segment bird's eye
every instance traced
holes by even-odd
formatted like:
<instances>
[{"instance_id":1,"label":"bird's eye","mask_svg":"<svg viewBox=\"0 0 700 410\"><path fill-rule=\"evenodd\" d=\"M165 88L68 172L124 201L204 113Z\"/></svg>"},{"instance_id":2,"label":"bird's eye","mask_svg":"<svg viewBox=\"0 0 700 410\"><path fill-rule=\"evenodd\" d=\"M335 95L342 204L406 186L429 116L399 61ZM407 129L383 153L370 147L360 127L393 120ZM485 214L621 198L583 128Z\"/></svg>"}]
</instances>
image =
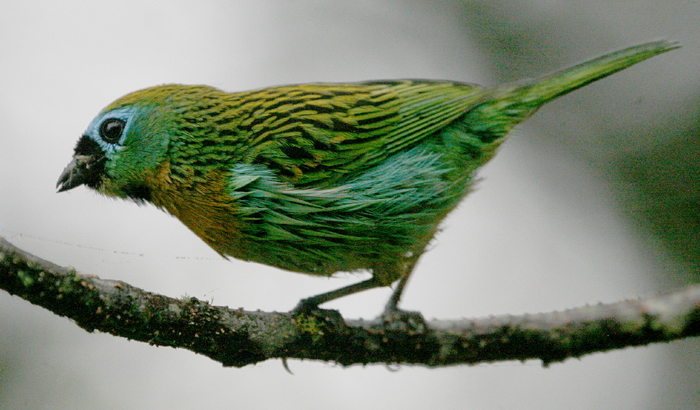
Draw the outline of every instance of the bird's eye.
<instances>
[{"instance_id":1,"label":"bird's eye","mask_svg":"<svg viewBox=\"0 0 700 410\"><path fill-rule=\"evenodd\" d=\"M104 121L101 125L99 130L100 136L104 141L111 144L115 144L119 141L121 137L126 123L122 119L111 118Z\"/></svg>"}]
</instances>

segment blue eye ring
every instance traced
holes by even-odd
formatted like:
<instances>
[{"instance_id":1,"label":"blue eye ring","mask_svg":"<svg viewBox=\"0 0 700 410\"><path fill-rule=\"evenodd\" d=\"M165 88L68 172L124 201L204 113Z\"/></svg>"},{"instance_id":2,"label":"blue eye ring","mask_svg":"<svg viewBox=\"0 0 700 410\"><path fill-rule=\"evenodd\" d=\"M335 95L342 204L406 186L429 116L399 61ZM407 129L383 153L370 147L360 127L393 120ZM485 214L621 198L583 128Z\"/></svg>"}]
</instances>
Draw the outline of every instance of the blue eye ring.
<instances>
[{"instance_id":1,"label":"blue eye ring","mask_svg":"<svg viewBox=\"0 0 700 410\"><path fill-rule=\"evenodd\" d=\"M100 113L90 124L85 132L89 137L99 145L108 157L120 150L121 150L129 132L132 117L135 115L136 111L135 107L123 107Z\"/></svg>"},{"instance_id":2,"label":"blue eye ring","mask_svg":"<svg viewBox=\"0 0 700 410\"><path fill-rule=\"evenodd\" d=\"M100 138L104 141L110 144L116 144L119 142L126 127L126 121L118 118L108 118L100 124L99 132Z\"/></svg>"}]
</instances>

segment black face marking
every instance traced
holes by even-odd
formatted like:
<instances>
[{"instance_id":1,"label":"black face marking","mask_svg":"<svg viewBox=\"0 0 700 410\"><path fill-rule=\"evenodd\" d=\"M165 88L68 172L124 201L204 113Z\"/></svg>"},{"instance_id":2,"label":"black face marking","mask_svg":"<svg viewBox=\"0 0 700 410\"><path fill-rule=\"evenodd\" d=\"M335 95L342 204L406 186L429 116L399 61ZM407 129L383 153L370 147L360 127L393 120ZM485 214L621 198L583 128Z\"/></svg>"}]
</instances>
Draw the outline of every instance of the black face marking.
<instances>
[{"instance_id":1,"label":"black face marking","mask_svg":"<svg viewBox=\"0 0 700 410\"><path fill-rule=\"evenodd\" d=\"M75 155L89 157L90 160L82 162L76 170L84 180L83 184L91 188L96 189L100 186L102 176L105 171L105 166L106 160L105 154L100 145L85 134L79 139L75 149Z\"/></svg>"},{"instance_id":2,"label":"black face marking","mask_svg":"<svg viewBox=\"0 0 700 410\"><path fill-rule=\"evenodd\" d=\"M74 150L74 155L88 156L96 159L104 156L104 152L97 142L96 142L86 135L83 135L78 141Z\"/></svg>"},{"instance_id":3,"label":"black face marking","mask_svg":"<svg viewBox=\"0 0 700 410\"><path fill-rule=\"evenodd\" d=\"M109 118L102 122L99 129L99 134L102 139L106 142L112 144L118 143L121 137L125 127L126 122L120 119L114 118Z\"/></svg>"}]
</instances>

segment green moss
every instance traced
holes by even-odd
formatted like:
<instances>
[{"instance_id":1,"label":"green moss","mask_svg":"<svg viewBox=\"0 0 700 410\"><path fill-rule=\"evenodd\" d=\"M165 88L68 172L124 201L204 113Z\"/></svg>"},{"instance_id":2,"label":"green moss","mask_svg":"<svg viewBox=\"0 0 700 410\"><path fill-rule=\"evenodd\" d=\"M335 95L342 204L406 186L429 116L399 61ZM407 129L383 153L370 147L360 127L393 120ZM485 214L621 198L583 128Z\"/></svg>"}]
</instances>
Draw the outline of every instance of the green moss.
<instances>
[{"instance_id":1,"label":"green moss","mask_svg":"<svg viewBox=\"0 0 700 410\"><path fill-rule=\"evenodd\" d=\"M294 323L297 330L301 333L310 335L314 343L318 342L325 334L323 328L323 323L319 323L318 319L316 317L307 315L302 313L295 318Z\"/></svg>"},{"instance_id":2,"label":"green moss","mask_svg":"<svg viewBox=\"0 0 700 410\"><path fill-rule=\"evenodd\" d=\"M18 270L20 271L17 271L17 276L25 287L28 287L32 285L35 281L33 277L28 273L22 270Z\"/></svg>"}]
</instances>

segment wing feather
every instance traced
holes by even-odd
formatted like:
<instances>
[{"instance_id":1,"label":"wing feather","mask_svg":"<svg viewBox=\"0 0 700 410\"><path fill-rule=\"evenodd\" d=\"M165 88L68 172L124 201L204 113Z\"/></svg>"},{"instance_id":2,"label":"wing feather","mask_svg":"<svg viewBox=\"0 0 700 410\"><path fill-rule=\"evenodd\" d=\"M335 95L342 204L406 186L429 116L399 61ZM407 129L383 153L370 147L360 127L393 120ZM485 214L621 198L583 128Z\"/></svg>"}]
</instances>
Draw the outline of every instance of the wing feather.
<instances>
[{"instance_id":1,"label":"wing feather","mask_svg":"<svg viewBox=\"0 0 700 410\"><path fill-rule=\"evenodd\" d=\"M241 93L220 93L218 106L208 107L207 124L196 124L203 118L202 113L186 113L183 118L192 117L185 131L191 138L196 131L201 142L198 146L197 157L189 160L199 163L202 169L245 163L266 165L283 180L299 187L328 187L375 167L390 156L413 147L457 119L481 101L486 93L485 89L474 85L444 81L405 80L381 82L334 84L310 84L276 87ZM225 146L230 156L230 164L208 164L208 146L213 150Z\"/></svg>"}]
</instances>

